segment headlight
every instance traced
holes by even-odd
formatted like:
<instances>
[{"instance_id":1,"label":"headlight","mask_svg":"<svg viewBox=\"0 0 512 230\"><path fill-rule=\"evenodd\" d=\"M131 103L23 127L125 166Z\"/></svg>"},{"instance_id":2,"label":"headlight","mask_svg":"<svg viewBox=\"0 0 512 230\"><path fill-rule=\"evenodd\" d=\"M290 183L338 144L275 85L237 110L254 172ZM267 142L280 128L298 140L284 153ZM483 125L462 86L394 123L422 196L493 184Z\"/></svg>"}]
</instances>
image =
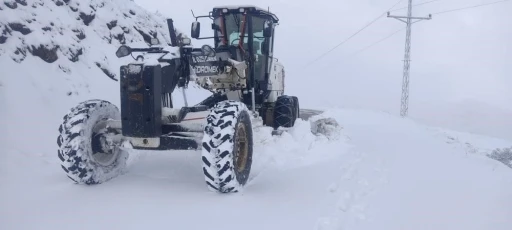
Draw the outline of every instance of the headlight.
<instances>
[{"instance_id":1,"label":"headlight","mask_svg":"<svg viewBox=\"0 0 512 230\"><path fill-rule=\"evenodd\" d=\"M185 45L190 45L191 43L191 39L186 37L182 38L182 44Z\"/></svg>"}]
</instances>

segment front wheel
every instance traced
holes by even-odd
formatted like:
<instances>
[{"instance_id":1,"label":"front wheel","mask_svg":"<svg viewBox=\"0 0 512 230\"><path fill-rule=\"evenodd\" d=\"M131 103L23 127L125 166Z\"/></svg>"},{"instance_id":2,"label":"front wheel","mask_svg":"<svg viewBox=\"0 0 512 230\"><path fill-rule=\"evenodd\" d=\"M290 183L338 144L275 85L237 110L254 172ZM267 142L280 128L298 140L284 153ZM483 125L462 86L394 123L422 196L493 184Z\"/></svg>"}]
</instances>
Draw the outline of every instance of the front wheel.
<instances>
[{"instance_id":1,"label":"front wheel","mask_svg":"<svg viewBox=\"0 0 512 230\"><path fill-rule=\"evenodd\" d=\"M210 190L222 193L230 193L239 192L242 187L246 184L251 170L253 150L253 138L252 125L249 111L245 104L235 101L224 101L217 104L211 111L207 118L206 125L202 142L202 166L207 186Z\"/></svg>"},{"instance_id":2,"label":"front wheel","mask_svg":"<svg viewBox=\"0 0 512 230\"><path fill-rule=\"evenodd\" d=\"M68 114L64 116L63 121L59 128L59 135L57 139L58 149L58 156L61 162L62 169L71 180L79 184L98 184L111 179L122 173L126 166L126 161L129 154L120 148L120 135L119 131L107 127L105 121L112 119L116 120L120 120L120 112L116 106L106 101L98 100L90 100L81 103L70 110Z\"/></svg>"}]
</instances>

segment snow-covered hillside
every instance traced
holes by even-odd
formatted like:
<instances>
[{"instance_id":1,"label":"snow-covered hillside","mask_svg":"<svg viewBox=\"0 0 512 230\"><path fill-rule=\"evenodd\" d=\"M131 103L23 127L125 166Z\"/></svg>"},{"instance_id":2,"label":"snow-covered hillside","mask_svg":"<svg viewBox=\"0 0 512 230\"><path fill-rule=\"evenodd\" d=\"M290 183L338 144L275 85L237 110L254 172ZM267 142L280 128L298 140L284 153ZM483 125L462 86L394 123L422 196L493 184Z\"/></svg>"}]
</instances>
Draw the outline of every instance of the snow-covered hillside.
<instances>
[{"instance_id":1,"label":"snow-covered hillside","mask_svg":"<svg viewBox=\"0 0 512 230\"><path fill-rule=\"evenodd\" d=\"M9 135L2 136L1 141L33 154L54 154L54 152L40 152L31 146L26 144L27 138L40 140L43 149L54 149L57 129L63 115L72 107L84 100L96 98L108 100L117 105L119 101L119 82L111 79L118 79L120 65L131 60L131 56L119 60L114 53L121 44L128 44L134 47L147 47L152 37L156 37L163 43L171 43L165 18L148 12L129 0L90 0L86 1L68 0L4 0L0 6L0 109L0 124ZM188 97L192 102L199 100L210 94L192 87L191 91L198 97ZM180 91L175 104L182 105Z\"/></svg>"},{"instance_id":2,"label":"snow-covered hillside","mask_svg":"<svg viewBox=\"0 0 512 230\"><path fill-rule=\"evenodd\" d=\"M118 67L131 58L117 59L114 51L124 42L132 46L147 46L148 37L157 36L162 43L169 40L164 18L150 14L129 0L92 0L88 1L66 0L2 0L0 7L0 229L123 229L258 229L330 230L335 229L368 230L425 229L508 230L512 224L512 202L509 198L512 193L512 169L485 156L494 149L512 146L510 141L425 126L411 120L371 111L342 109L330 110L314 118L333 117L343 128L339 138L333 139L312 135L309 121L298 120L296 127L280 136L271 136L269 127L255 130L255 148L252 173L245 191L237 194L223 195L210 192L205 186L199 151L155 152L135 151L131 154L127 173L106 183L94 186L75 185L63 174L56 152L57 129L65 113L79 102L93 98L105 99L119 105L119 82L110 78L118 78ZM205 98L209 93L192 87L187 98L193 103ZM176 91L177 106L182 105L180 92Z\"/></svg>"}]
</instances>

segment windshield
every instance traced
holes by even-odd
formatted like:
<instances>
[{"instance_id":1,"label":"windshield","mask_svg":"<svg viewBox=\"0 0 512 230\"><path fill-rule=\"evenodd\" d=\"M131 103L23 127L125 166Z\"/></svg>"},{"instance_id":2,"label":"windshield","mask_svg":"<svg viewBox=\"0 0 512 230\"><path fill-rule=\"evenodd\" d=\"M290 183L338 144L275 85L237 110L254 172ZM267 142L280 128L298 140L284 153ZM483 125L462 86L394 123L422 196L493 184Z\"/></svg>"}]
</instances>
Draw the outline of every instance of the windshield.
<instances>
[{"instance_id":1,"label":"windshield","mask_svg":"<svg viewBox=\"0 0 512 230\"><path fill-rule=\"evenodd\" d=\"M219 39L216 47L226 45L230 45L237 46L240 42L242 32L243 34L242 42L244 49L248 49L248 38L249 34L248 23L244 23L246 16L240 13L232 13L217 17L214 21L216 28L217 26L216 34ZM254 16L252 17L253 41L253 48L255 54L261 54L261 44L264 40L263 33L263 25L265 20L266 19ZM224 39L222 31L225 30L227 35ZM222 19L226 19L223 21Z\"/></svg>"}]
</instances>

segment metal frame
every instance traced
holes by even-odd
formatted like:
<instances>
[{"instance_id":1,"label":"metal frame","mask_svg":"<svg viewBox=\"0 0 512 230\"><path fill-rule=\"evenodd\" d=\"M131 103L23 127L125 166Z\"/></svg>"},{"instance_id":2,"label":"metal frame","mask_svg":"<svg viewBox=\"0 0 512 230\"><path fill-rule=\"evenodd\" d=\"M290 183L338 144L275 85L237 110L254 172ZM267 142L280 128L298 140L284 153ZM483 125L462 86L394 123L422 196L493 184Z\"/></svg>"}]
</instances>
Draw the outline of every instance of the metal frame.
<instances>
[{"instance_id":1,"label":"metal frame","mask_svg":"<svg viewBox=\"0 0 512 230\"><path fill-rule=\"evenodd\" d=\"M180 58L161 59L165 56L160 57L159 62L164 62L172 64L163 68L158 65L129 64L120 67L121 120L107 122L110 128L119 129L123 140L129 140L134 149L159 150L187 150L199 148L204 129L202 122L187 122L187 114L199 113L199 119L204 119L210 108L220 101L226 100L228 96L224 93L216 93L193 107L189 107L185 90L190 79L190 69L192 62L191 57L197 55L194 53L200 49L184 46L177 39L172 20L167 20L172 46L179 46ZM236 89L242 91L250 90L250 94L244 94L240 99L251 108L253 112L257 113L258 106L264 106L256 104L263 100L256 101L257 93L260 89L256 83L255 70L254 49L253 45L254 39L253 16L261 17L265 20L274 20L273 25L278 21L277 17L269 12L262 11L255 8L244 8L247 26L248 41L249 45L245 55L239 60L248 62L248 80L246 85ZM163 116L167 116L162 109L164 106L172 108L172 99L167 94L171 93L176 86L181 87L186 106L179 110L179 114L173 113L172 118L167 121ZM120 57L128 55L134 52L160 53L164 54L169 52L161 48L132 48L123 45L116 54ZM272 27L272 36L266 39L270 44L268 54L264 54L264 65L269 67L274 44L274 25ZM209 17L213 19L219 9L215 8L208 16L199 16L195 19L202 17ZM263 73L265 80L268 83L269 74L266 67ZM227 10L239 13L240 8ZM225 61L218 60L218 65L223 65ZM267 87L260 90L267 91Z\"/></svg>"},{"instance_id":2,"label":"metal frame","mask_svg":"<svg viewBox=\"0 0 512 230\"><path fill-rule=\"evenodd\" d=\"M407 116L408 112L409 94L410 65L411 35L411 25L417 22L424 20L428 20L432 19L432 15L429 15L429 17L412 17L412 0L409 0L408 7L408 11L407 16L396 16L390 15L390 12L387 13L387 17L396 19L407 24L406 33L405 49L404 58L403 76L402 85L401 106L400 115L403 117ZM412 19L417 19L416 21L412 22Z\"/></svg>"}]
</instances>

